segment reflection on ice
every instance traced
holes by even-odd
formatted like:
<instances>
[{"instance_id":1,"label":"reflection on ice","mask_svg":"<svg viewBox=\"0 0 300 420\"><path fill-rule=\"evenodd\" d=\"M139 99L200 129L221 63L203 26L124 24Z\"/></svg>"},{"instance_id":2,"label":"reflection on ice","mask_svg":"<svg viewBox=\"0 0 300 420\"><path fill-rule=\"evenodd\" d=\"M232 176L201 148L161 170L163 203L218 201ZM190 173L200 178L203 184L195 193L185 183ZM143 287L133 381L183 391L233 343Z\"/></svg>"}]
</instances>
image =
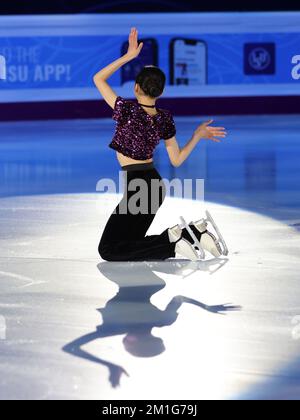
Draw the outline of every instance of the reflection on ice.
<instances>
[{"instance_id":1,"label":"reflection on ice","mask_svg":"<svg viewBox=\"0 0 300 420\"><path fill-rule=\"evenodd\" d=\"M210 265L221 265L214 259L203 264L184 262L156 263L109 263L105 262L98 265L99 271L108 279L118 285L118 292L103 308L99 310L102 316L102 324L93 332L85 335L66 345L64 351L81 358L106 366L109 370L109 380L113 388L119 386L122 374L129 375L126 368L94 356L81 348L95 340L116 335L124 335L123 344L127 352L136 357L156 357L165 351L165 346L162 338L155 336L152 331L154 327L168 327L177 321L178 312L183 304L189 304L197 306L203 310L216 314L224 314L229 311L241 310L240 307L228 304L214 305L207 305L194 299L181 295L172 297L164 310L159 309L151 303L151 297L165 287L165 281L155 273L161 271L166 274L174 274L179 275L192 265L198 271L209 271Z\"/></svg>"}]
</instances>

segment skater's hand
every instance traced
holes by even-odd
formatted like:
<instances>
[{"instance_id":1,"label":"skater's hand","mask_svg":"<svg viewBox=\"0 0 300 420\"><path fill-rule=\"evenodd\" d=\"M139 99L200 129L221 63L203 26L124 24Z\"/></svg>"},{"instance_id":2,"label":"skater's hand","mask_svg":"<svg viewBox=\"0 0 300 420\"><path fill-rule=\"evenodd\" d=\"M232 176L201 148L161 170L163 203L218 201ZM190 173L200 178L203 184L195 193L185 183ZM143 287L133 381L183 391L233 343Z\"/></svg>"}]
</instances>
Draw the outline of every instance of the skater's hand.
<instances>
[{"instance_id":1,"label":"skater's hand","mask_svg":"<svg viewBox=\"0 0 300 420\"><path fill-rule=\"evenodd\" d=\"M140 53L143 47L143 43L142 41L139 45L138 42L138 32L136 28L131 28L131 31L129 35L129 40L128 38L129 45L128 50L126 55L129 59L133 59L137 57Z\"/></svg>"},{"instance_id":2,"label":"skater's hand","mask_svg":"<svg viewBox=\"0 0 300 420\"><path fill-rule=\"evenodd\" d=\"M124 374L129 377L129 375L125 369L120 366L115 365L115 366L110 367L110 375L109 380L113 388L115 388L119 386L120 385L120 381L122 374Z\"/></svg>"},{"instance_id":3,"label":"skater's hand","mask_svg":"<svg viewBox=\"0 0 300 420\"><path fill-rule=\"evenodd\" d=\"M206 139L211 140L215 142L220 142L222 141L218 139L218 137L223 138L225 138L227 134L224 127L213 127L208 125L214 121L212 120L208 120L200 125L195 131L193 137L197 139L198 140L202 139Z\"/></svg>"}]
</instances>

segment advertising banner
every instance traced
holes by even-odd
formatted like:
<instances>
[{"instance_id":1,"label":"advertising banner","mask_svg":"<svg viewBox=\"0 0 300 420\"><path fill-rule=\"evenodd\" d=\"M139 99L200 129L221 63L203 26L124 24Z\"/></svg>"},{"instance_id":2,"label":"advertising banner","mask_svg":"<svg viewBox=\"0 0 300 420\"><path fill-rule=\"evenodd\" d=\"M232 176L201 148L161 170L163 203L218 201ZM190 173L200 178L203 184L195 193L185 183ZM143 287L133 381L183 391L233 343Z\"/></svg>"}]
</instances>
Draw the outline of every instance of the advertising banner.
<instances>
[{"instance_id":1,"label":"advertising banner","mask_svg":"<svg viewBox=\"0 0 300 420\"><path fill-rule=\"evenodd\" d=\"M151 64L158 66L167 74L167 84L164 97L255 96L268 95L300 95L300 13L192 13L158 14L135 15L134 22L131 15L98 15L0 17L0 65L1 89L0 102L94 99L100 97L93 85L93 75L103 67L127 52L127 41L130 28L133 24L139 29L139 40L144 42L143 50L139 57L126 65L110 78L110 84L123 96L130 97L136 75L143 66Z\"/></svg>"}]
</instances>

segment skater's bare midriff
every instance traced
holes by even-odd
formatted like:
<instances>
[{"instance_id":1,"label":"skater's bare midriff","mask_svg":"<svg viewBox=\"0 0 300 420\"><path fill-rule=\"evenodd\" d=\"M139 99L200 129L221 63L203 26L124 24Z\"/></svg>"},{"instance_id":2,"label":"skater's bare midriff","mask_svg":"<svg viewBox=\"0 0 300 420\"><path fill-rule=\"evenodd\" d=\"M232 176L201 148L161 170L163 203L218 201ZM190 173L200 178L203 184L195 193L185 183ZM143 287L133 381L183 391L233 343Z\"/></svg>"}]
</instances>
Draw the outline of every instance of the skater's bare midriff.
<instances>
[{"instance_id":1,"label":"skater's bare midriff","mask_svg":"<svg viewBox=\"0 0 300 420\"><path fill-rule=\"evenodd\" d=\"M153 162L153 159L143 160L135 160L126 156L119 152L117 152L117 158L119 162L122 167L128 165L138 164L149 163Z\"/></svg>"}]
</instances>

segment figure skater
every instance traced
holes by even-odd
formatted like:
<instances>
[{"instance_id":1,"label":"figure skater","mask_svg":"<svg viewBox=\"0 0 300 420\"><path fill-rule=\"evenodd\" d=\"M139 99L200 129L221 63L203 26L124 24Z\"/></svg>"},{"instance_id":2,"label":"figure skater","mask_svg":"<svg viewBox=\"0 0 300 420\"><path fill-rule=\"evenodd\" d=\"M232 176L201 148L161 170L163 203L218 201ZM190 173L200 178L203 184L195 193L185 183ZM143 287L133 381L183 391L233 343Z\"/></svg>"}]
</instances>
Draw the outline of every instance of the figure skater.
<instances>
[{"instance_id":1,"label":"figure skater","mask_svg":"<svg viewBox=\"0 0 300 420\"><path fill-rule=\"evenodd\" d=\"M117 123L115 134L109 147L116 151L117 158L125 174L125 186L123 198L107 222L98 248L100 256L107 261L135 261L164 260L170 258L174 258L177 254L195 262L199 258L197 250L203 249L209 252L216 258L227 252L221 246L224 242L207 230L209 220L219 235L218 229L211 218L199 220L183 226L179 224L167 229L159 235L145 236L166 196L166 189L161 177L154 165L153 158L154 149L163 138L172 165L179 167L188 157L202 138L216 142L220 142L220 138L225 138L227 134L224 127L214 127L210 125L213 120L207 121L198 126L191 138L181 150L175 137L176 131L174 120L170 111L156 107L155 102L162 94L164 90L166 79L164 72L156 66L145 66L137 76L134 87L134 92L137 102L133 100L127 100L115 93L106 80L122 66L134 59L140 54L143 46L142 42L138 44L138 32L136 28L132 28L129 37L129 44L127 53L104 68L95 75L93 80L104 99L113 109L112 117ZM131 210L138 202L145 211L138 212ZM139 188L143 185L148 188Z\"/></svg>"}]
</instances>

